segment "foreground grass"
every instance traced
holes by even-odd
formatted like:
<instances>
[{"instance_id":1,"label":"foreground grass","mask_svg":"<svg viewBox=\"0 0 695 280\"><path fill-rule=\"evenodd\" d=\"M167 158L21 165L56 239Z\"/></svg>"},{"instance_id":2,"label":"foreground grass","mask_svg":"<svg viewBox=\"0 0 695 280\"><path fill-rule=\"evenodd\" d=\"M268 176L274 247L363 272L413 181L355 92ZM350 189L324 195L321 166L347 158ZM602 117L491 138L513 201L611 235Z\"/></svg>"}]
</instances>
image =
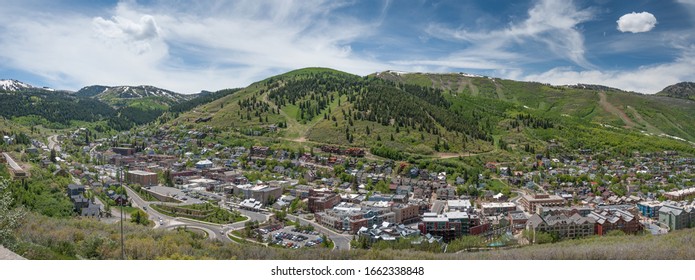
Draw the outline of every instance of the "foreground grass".
<instances>
[{"instance_id":1,"label":"foreground grass","mask_svg":"<svg viewBox=\"0 0 695 280\"><path fill-rule=\"evenodd\" d=\"M340 260L355 259L554 259L695 259L695 247L690 245L695 241L695 229L682 230L661 236L623 236L597 237L514 249L475 253L447 254L388 249L384 250L370 250L330 251L322 249L309 248L301 250L288 250L236 244L224 244L220 242L193 238L190 234L160 229L155 230L142 226L126 224L125 231L125 244L126 254L129 259L285 259L293 260L312 259ZM106 224L90 219L58 219L30 213L16 233L15 244L8 247L17 253L29 259L120 259L120 233L118 224Z\"/></svg>"}]
</instances>

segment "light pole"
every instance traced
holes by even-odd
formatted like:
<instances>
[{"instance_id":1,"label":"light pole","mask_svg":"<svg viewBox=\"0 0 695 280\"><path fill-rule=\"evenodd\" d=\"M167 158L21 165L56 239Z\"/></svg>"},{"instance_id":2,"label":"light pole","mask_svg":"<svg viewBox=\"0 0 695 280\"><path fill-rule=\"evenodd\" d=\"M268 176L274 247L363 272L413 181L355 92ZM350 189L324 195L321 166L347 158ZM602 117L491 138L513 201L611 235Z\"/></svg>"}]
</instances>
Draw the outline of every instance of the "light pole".
<instances>
[{"instance_id":1,"label":"light pole","mask_svg":"<svg viewBox=\"0 0 695 280\"><path fill-rule=\"evenodd\" d=\"M124 221L123 223L124 215L123 213L124 211L123 207L126 201L125 194L119 194L118 201L117 201L120 206L120 219L121 241L121 254L122 260L126 259L125 253L124 240ZM118 175L119 179L119 183L121 188L124 193L126 193L125 188L123 184L123 167L121 167ZM127 165L126 167L126 172L127 170Z\"/></svg>"}]
</instances>

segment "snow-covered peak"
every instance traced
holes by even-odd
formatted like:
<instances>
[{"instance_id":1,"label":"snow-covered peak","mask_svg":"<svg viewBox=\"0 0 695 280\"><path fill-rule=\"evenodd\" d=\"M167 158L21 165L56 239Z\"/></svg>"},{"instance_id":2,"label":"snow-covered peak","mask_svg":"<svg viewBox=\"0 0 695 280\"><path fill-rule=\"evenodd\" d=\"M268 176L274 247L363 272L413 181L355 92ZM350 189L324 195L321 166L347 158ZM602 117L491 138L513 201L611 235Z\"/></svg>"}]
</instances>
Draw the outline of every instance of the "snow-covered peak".
<instances>
[{"instance_id":1,"label":"snow-covered peak","mask_svg":"<svg viewBox=\"0 0 695 280\"><path fill-rule=\"evenodd\" d=\"M0 81L0 90L7 91L18 91L26 89L34 88L33 86L23 82L15 80L7 80L3 79L1 80Z\"/></svg>"}]
</instances>

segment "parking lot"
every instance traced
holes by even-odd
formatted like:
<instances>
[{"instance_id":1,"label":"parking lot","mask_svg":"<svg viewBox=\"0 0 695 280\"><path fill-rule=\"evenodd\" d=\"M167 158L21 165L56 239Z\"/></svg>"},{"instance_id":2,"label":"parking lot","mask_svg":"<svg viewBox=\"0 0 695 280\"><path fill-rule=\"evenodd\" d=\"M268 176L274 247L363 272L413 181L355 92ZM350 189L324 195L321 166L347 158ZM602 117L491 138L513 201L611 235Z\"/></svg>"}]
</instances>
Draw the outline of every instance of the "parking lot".
<instances>
[{"instance_id":1,"label":"parking lot","mask_svg":"<svg viewBox=\"0 0 695 280\"><path fill-rule=\"evenodd\" d=\"M315 231L297 231L294 226L288 226L290 227L285 227L278 230L269 232L264 234L265 238L271 240L271 244L282 246L288 248L298 249L304 247L311 247L315 246L320 245L323 240L319 233Z\"/></svg>"},{"instance_id":2,"label":"parking lot","mask_svg":"<svg viewBox=\"0 0 695 280\"><path fill-rule=\"evenodd\" d=\"M159 185L149 187L150 191L165 195L170 196L183 201L186 204L192 204L201 203L202 201L191 196L186 194L185 190Z\"/></svg>"}]
</instances>

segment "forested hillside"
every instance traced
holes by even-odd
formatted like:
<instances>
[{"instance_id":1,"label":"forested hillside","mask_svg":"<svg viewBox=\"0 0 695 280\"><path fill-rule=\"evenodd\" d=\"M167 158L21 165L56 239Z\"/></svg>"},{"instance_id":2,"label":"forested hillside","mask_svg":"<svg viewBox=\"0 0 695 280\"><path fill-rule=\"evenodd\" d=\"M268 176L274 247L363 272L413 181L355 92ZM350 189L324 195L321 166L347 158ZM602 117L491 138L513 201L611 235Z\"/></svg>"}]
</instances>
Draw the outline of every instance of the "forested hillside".
<instances>
[{"instance_id":1,"label":"forested hillside","mask_svg":"<svg viewBox=\"0 0 695 280\"><path fill-rule=\"evenodd\" d=\"M62 93L38 91L27 91L22 93L16 92L0 93L0 115L9 118L34 116L39 117L49 122L67 125L73 120L91 122L114 117L118 113L114 109L103 103L96 100L75 97Z\"/></svg>"},{"instance_id":2,"label":"forested hillside","mask_svg":"<svg viewBox=\"0 0 695 280\"><path fill-rule=\"evenodd\" d=\"M409 155L446 157L494 151L531 154L546 151L551 141L556 152L574 152L578 149L603 149L610 146L612 151L676 149L683 151L693 151L692 142L674 140L673 136L693 141L695 126L695 104L674 102L672 98L640 95L603 87L590 86L558 87L537 83L520 82L458 74L404 74L385 72L363 77L323 68L307 68L272 77L254 84L233 94L201 106L172 120L171 124L185 124L191 128L206 126L234 135L265 141L272 139L365 148L374 154L394 159L407 159Z\"/></svg>"}]
</instances>

